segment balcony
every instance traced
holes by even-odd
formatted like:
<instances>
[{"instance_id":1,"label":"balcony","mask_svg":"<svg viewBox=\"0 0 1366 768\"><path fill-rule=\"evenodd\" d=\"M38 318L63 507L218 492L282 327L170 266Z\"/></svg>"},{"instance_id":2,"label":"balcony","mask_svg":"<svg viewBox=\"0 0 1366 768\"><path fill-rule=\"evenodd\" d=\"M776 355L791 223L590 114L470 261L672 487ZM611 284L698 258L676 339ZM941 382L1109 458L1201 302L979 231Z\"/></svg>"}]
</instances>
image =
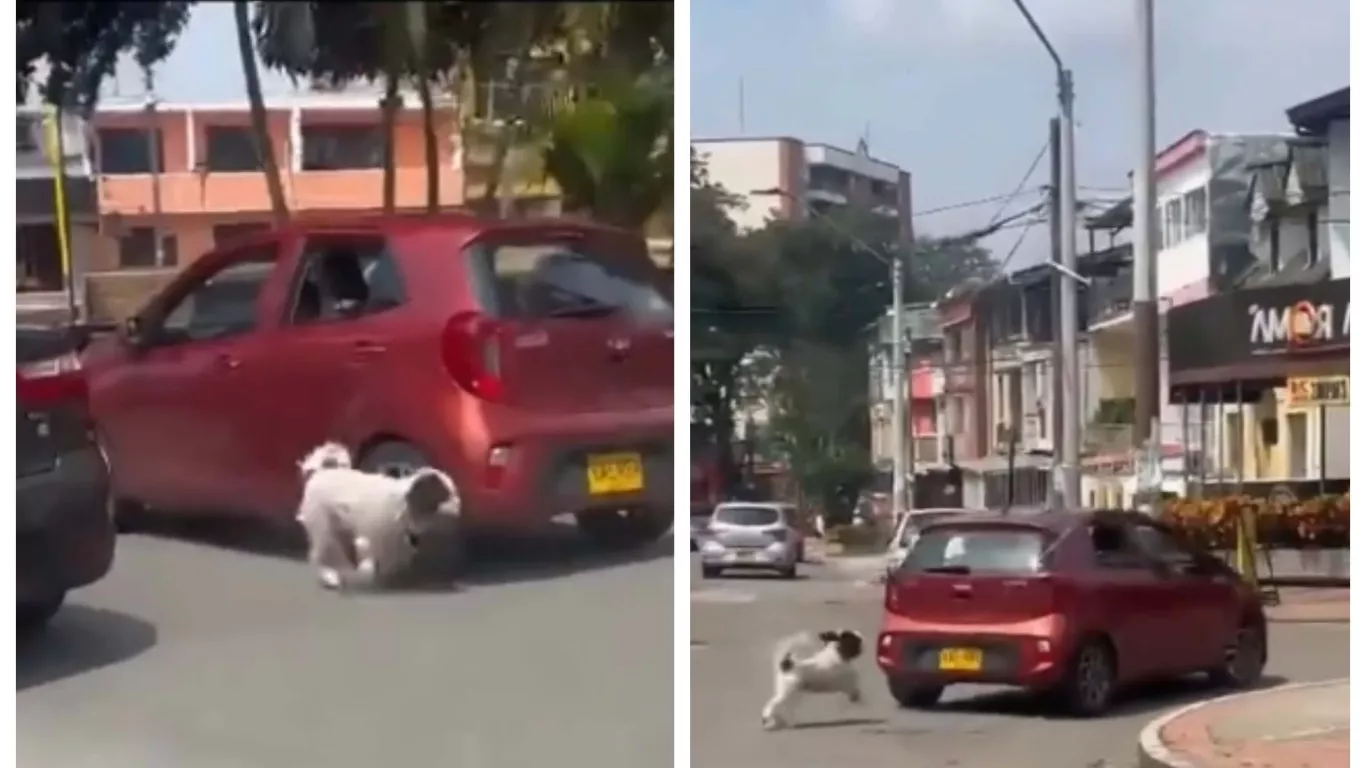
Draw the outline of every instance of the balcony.
<instances>
[{"instance_id":1,"label":"balcony","mask_svg":"<svg viewBox=\"0 0 1366 768\"><path fill-rule=\"evenodd\" d=\"M1133 275L1131 268L1123 268L1116 275L1099 278L1095 278L1085 292L1085 325L1089 329L1119 317L1131 311L1132 305Z\"/></svg>"},{"instance_id":2,"label":"balcony","mask_svg":"<svg viewBox=\"0 0 1366 768\"><path fill-rule=\"evenodd\" d=\"M160 178L161 210L167 214L232 214L270 211L270 204L264 174L222 172L204 174L182 172L163 174ZM379 169L295 172L281 174L288 207L295 211L349 210L354 211L377 211L382 205L383 171ZM151 175L106 175L99 179L99 207L101 213L128 216L150 215L156 207L153 203L153 179ZM426 169L421 167L396 168L396 205L400 208L422 208L426 202ZM463 174L456 170L443 167L440 172L442 206L457 206L464 202Z\"/></svg>"}]
</instances>

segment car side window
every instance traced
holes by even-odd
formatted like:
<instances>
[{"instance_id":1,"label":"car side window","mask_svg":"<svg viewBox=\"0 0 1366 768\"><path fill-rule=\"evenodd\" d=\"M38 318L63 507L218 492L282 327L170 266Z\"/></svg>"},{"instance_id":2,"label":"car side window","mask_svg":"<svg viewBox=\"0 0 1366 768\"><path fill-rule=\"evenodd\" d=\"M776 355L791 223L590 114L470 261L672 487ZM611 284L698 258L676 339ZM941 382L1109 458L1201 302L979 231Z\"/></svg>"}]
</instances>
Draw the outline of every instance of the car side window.
<instances>
[{"instance_id":1,"label":"car side window","mask_svg":"<svg viewBox=\"0 0 1366 768\"><path fill-rule=\"evenodd\" d=\"M406 302L406 291L401 271L384 238L380 237L309 237L304 245L289 318L290 324L303 325L360 317L400 306Z\"/></svg>"},{"instance_id":2,"label":"car side window","mask_svg":"<svg viewBox=\"0 0 1366 768\"><path fill-rule=\"evenodd\" d=\"M1138 523L1130 528L1135 544L1149 557L1168 566L1189 566L1195 564L1197 559L1194 553L1169 532L1150 524Z\"/></svg>"},{"instance_id":3,"label":"car side window","mask_svg":"<svg viewBox=\"0 0 1366 768\"><path fill-rule=\"evenodd\" d=\"M258 245L242 251L240 256L201 280L170 305L155 331L155 344L170 344L223 338L243 334L254 330L257 324L260 299L276 263L277 252L274 244Z\"/></svg>"},{"instance_id":4,"label":"car side window","mask_svg":"<svg viewBox=\"0 0 1366 768\"><path fill-rule=\"evenodd\" d=\"M1098 520L1090 523L1089 532L1095 562L1098 567L1108 570L1125 570L1150 569L1150 564L1133 540L1125 526L1117 521Z\"/></svg>"}]
</instances>

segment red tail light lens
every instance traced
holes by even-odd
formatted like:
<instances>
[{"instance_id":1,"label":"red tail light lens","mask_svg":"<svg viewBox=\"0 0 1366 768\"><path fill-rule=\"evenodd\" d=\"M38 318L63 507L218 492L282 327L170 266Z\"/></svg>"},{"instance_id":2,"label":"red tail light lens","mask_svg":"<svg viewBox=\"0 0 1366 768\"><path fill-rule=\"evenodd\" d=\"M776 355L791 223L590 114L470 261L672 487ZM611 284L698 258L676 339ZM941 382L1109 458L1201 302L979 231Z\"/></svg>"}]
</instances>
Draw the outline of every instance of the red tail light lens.
<instances>
[{"instance_id":1,"label":"red tail light lens","mask_svg":"<svg viewBox=\"0 0 1366 768\"><path fill-rule=\"evenodd\" d=\"M17 369L17 399L22 406L29 408L43 408L85 400L88 390L79 359L74 353L58 357L19 365Z\"/></svg>"},{"instance_id":2,"label":"red tail light lens","mask_svg":"<svg viewBox=\"0 0 1366 768\"><path fill-rule=\"evenodd\" d=\"M501 349L500 345L501 327L497 320L478 313L468 312L453 316L444 330L442 341L443 363L454 381L463 389L485 400L498 401L504 397L505 388L501 373Z\"/></svg>"}]
</instances>

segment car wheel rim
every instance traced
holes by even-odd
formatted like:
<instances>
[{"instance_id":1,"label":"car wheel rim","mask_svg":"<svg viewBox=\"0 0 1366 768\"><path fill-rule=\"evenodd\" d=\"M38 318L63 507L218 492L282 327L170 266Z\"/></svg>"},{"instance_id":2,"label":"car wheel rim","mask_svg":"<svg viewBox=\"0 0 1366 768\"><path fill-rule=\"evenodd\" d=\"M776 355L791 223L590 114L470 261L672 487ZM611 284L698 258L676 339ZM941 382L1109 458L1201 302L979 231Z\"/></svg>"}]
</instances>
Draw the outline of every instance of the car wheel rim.
<instances>
[{"instance_id":1,"label":"car wheel rim","mask_svg":"<svg viewBox=\"0 0 1366 768\"><path fill-rule=\"evenodd\" d=\"M1109 668L1104 653L1097 647L1089 647L1083 650L1078 660L1077 683L1079 698L1089 709L1103 704L1109 693L1111 684Z\"/></svg>"},{"instance_id":2,"label":"car wheel rim","mask_svg":"<svg viewBox=\"0 0 1366 768\"><path fill-rule=\"evenodd\" d=\"M411 463L400 461L380 463L376 468L379 473L395 478L402 478L410 476L416 471L417 467Z\"/></svg>"}]
</instances>

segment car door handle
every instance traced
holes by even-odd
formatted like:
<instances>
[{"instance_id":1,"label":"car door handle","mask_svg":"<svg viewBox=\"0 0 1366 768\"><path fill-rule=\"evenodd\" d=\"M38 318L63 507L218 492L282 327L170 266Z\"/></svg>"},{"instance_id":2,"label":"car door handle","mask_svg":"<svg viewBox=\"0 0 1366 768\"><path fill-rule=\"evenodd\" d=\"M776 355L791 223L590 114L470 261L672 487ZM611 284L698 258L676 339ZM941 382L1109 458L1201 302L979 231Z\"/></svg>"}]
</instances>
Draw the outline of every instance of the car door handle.
<instances>
[{"instance_id":1,"label":"car door handle","mask_svg":"<svg viewBox=\"0 0 1366 768\"><path fill-rule=\"evenodd\" d=\"M374 341L357 341L352 344L352 350L353 354L367 356L381 354L387 351L387 346Z\"/></svg>"}]
</instances>

